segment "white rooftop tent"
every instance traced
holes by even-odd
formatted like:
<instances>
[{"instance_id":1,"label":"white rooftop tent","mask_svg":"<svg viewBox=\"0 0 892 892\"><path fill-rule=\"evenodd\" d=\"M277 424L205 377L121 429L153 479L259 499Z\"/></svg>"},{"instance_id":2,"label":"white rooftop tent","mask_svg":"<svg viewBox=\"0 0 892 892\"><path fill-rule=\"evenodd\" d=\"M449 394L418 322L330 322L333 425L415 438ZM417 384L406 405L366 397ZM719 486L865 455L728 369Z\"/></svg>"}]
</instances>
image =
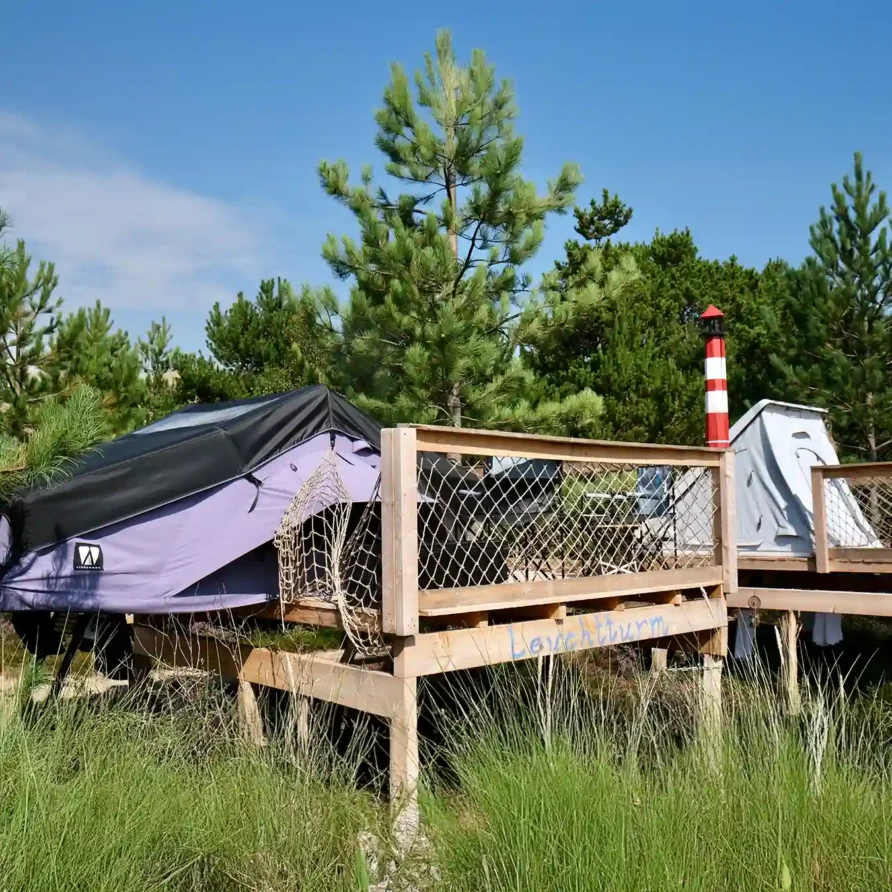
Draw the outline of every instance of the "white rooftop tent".
<instances>
[{"instance_id":1,"label":"white rooftop tent","mask_svg":"<svg viewBox=\"0 0 892 892\"><path fill-rule=\"evenodd\" d=\"M838 465L838 457L824 422L825 409L768 400L762 400L745 413L731 428L730 438L735 457L737 537L739 554L807 556L814 553L814 525L810 470L815 465ZM845 480L833 480L825 495L829 542L832 546L861 547L881 547Z\"/></svg>"},{"instance_id":2,"label":"white rooftop tent","mask_svg":"<svg viewBox=\"0 0 892 892\"><path fill-rule=\"evenodd\" d=\"M814 513L811 477L811 467L840 463L824 421L825 409L763 399L751 408L731 427L730 438L735 457L735 493L738 554L808 556L814 553ZM828 539L831 545L870 547L881 546L845 480L833 480L825 493ZM840 614L815 614L812 632L815 643L823 645L837 644L843 639ZM753 640L752 617L750 610L739 610L734 655L745 659L751 654Z\"/></svg>"},{"instance_id":3,"label":"white rooftop tent","mask_svg":"<svg viewBox=\"0 0 892 892\"><path fill-rule=\"evenodd\" d=\"M821 465L835 465L840 462L824 421L825 411L818 408L763 399L746 412L730 429L731 447L735 454L735 491L736 531L739 555L805 557L814 554L814 515L811 485L811 467ZM830 545L846 547L881 547L880 543L845 480L830 480L825 495L827 531ZM679 482L689 509L680 512L682 518L696 517L698 505L704 511L709 511L709 495L703 481L689 472ZM813 629L814 641L819 644L835 644L843 639L839 614L817 614ZM752 649L751 611L739 610L735 656L746 657ZM702 541L702 530L691 526L686 530L681 523L678 533L681 547L694 552L709 545Z\"/></svg>"}]
</instances>

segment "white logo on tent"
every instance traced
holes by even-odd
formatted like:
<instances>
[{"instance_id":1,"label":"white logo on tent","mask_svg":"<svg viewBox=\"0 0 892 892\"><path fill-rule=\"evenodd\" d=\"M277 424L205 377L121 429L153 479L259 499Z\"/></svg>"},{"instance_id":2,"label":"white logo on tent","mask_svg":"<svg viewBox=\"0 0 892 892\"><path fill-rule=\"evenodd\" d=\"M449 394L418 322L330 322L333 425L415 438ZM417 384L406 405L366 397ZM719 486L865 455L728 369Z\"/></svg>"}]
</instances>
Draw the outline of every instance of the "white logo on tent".
<instances>
[{"instance_id":1,"label":"white logo on tent","mask_svg":"<svg viewBox=\"0 0 892 892\"><path fill-rule=\"evenodd\" d=\"M100 550L98 546L82 545L78 545L78 551L79 563L85 567L98 565Z\"/></svg>"}]
</instances>

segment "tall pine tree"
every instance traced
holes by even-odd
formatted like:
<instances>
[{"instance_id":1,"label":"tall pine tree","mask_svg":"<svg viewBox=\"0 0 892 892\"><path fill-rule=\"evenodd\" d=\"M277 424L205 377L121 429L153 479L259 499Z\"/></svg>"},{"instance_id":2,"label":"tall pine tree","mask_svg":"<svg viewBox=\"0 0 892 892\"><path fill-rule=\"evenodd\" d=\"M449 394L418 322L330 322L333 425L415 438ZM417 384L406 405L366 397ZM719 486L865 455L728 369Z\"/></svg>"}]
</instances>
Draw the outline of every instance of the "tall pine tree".
<instances>
[{"instance_id":1,"label":"tall pine tree","mask_svg":"<svg viewBox=\"0 0 892 892\"><path fill-rule=\"evenodd\" d=\"M529 306L520 329L524 361L551 395L567 397L585 387L602 395L604 404L600 435L617 439L702 444L704 429L703 404L703 341L697 318L710 302L725 310L728 321L729 391L732 415L738 416L756 400L780 395L768 358L777 337L768 320L783 290L784 265L771 262L762 273L742 266L733 257L723 262L702 259L689 230L655 235L650 242L630 244L612 240L631 217L631 209L605 190L601 201L592 201L588 209L577 209L577 232L591 241L567 241L566 256L543 280L542 299Z\"/></svg>"},{"instance_id":2,"label":"tall pine tree","mask_svg":"<svg viewBox=\"0 0 892 892\"><path fill-rule=\"evenodd\" d=\"M19 240L14 249L0 243L0 378L0 430L18 439L26 437L39 402L46 392L47 371L51 361L47 348L48 339L55 330L58 320L57 313L62 301L53 295L58 282L53 265L41 261L34 276L30 277L31 258L27 253L24 241ZM8 218L0 210L0 238L9 224Z\"/></svg>"},{"instance_id":3,"label":"tall pine tree","mask_svg":"<svg viewBox=\"0 0 892 892\"><path fill-rule=\"evenodd\" d=\"M363 169L361 185L350 185L346 163L323 163L319 171L324 188L353 213L359 226L360 240L328 238L322 252L337 277L354 282L343 318L345 388L384 422L408 421L484 425L514 406L513 421L522 426L554 417L551 407L537 419L526 402L533 382L517 358L512 330L522 296L530 287L530 278L522 269L541 246L546 216L566 211L580 177L575 167L567 164L543 195L520 175L523 141L512 129L517 114L510 82L498 82L482 51L475 50L468 65L458 65L448 31L437 34L435 55L426 55L424 70L415 74L414 90L403 67L393 64L383 107L377 114L376 144L387 158L386 171L404 192L392 195L384 185L373 187L371 170Z\"/></svg>"},{"instance_id":4,"label":"tall pine tree","mask_svg":"<svg viewBox=\"0 0 892 892\"><path fill-rule=\"evenodd\" d=\"M140 359L125 330L114 329L110 311L98 301L92 307L79 309L62 318L50 343L50 364L48 385L51 392L64 394L72 391L77 385L86 383L101 394L102 404L110 430L115 433L127 431L145 420L144 408L147 396L146 383L141 373Z\"/></svg>"},{"instance_id":5,"label":"tall pine tree","mask_svg":"<svg viewBox=\"0 0 892 892\"><path fill-rule=\"evenodd\" d=\"M206 325L207 342L212 357L174 352L171 363L179 379L177 390L186 402L235 399L294 389L310 383L328 383L341 340L337 317L337 300L329 288L315 291L305 286L296 294L286 279L270 279L261 281L256 298L252 301L239 292L234 303L224 311L217 303L211 310Z\"/></svg>"},{"instance_id":6,"label":"tall pine tree","mask_svg":"<svg viewBox=\"0 0 892 892\"><path fill-rule=\"evenodd\" d=\"M787 277L787 302L776 323L779 346L774 363L783 373L790 397L817 403L828 409L835 438L843 453L871 461L892 457L892 320L892 246L890 242L889 209L885 192L878 191L860 153L855 153L853 176L845 176L841 186L832 184L832 207L821 207L819 220L810 228L810 244L815 255Z\"/></svg>"}]
</instances>

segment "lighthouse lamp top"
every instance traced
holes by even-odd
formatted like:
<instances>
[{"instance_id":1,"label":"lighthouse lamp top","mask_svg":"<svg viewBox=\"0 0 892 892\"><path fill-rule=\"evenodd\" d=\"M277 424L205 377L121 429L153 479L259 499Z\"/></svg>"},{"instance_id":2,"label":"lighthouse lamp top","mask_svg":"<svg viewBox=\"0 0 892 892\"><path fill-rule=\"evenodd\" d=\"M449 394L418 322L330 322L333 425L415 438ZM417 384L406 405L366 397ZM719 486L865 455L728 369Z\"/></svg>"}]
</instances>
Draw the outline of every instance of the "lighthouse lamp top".
<instances>
[{"instance_id":1,"label":"lighthouse lamp top","mask_svg":"<svg viewBox=\"0 0 892 892\"><path fill-rule=\"evenodd\" d=\"M700 317L704 332L707 337L717 336L724 337L724 322L725 318L724 313L713 305L711 303L706 310Z\"/></svg>"}]
</instances>

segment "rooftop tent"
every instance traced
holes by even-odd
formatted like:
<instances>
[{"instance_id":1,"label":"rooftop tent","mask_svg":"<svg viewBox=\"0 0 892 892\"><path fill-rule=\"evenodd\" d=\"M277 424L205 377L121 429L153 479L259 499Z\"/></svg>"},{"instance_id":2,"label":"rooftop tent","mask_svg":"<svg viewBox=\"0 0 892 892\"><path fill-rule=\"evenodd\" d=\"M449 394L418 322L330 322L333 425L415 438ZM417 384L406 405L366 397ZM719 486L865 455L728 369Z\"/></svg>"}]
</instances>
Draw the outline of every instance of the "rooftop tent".
<instances>
[{"instance_id":1,"label":"rooftop tent","mask_svg":"<svg viewBox=\"0 0 892 892\"><path fill-rule=\"evenodd\" d=\"M824 422L825 411L814 407L764 400L751 408L731 428L731 446L735 453L736 507L738 550L740 554L808 556L814 553L814 530L811 470L813 466L838 464L838 457ZM831 544L856 544L867 547L880 544L845 480L833 480L825 492L827 532ZM812 632L815 643L825 645L842 641L841 618L836 614L815 614ZM740 610L734 652L738 658L748 658L752 649L752 618L750 610ZM857 541L852 543L853 529Z\"/></svg>"},{"instance_id":2,"label":"rooftop tent","mask_svg":"<svg viewBox=\"0 0 892 892\"><path fill-rule=\"evenodd\" d=\"M188 407L140 430L107 443L88 453L69 476L55 485L26 491L3 509L10 522L11 549L0 578L0 610L58 610L139 613L191 612L258 604L277 595L276 555L270 543L292 499L327 454L333 453L338 473L352 501L364 503L374 498L379 474L380 425L324 386L310 386L293 392L247 400Z\"/></svg>"},{"instance_id":3,"label":"rooftop tent","mask_svg":"<svg viewBox=\"0 0 892 892\"><path fill-rule=\"evenodd\" d=\"M824 423L824 410L806 406L763 400L751 408L731 428L731 444L735 455L736 505L738 549L740 553L808 555L813 553L813 508L810 471L813 466L838 464L838 458ZM826 491L828 535L832 544L842 544L842 535L848 540L843 544L867 547L880 544L845 481L837 479ZM859 530L860 541L852 543L852 529Z\"/></svg>"}]
</instances>

